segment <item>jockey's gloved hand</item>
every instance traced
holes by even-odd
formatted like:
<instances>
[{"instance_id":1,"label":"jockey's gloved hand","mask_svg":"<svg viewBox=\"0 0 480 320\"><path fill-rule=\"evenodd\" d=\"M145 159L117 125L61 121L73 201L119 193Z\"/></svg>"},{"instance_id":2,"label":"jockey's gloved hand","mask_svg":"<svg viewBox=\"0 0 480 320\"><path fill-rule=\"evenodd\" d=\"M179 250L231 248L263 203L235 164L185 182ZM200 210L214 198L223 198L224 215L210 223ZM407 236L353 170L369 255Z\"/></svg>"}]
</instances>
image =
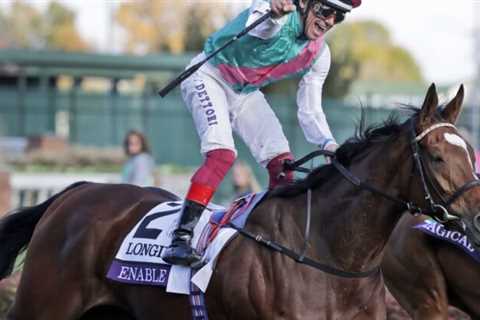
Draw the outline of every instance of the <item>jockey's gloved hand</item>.
<instances>
[{"instance_id":1,"label":"jockey's gloved hand","mask_svg":"<svg viewBox=\"0 0 480 320\"><path fill-rule=\"evenodd\" d=\"M293 4L293 0L271 0L271 10L273 14L273 18L276 19L280 18L287 14L296 10L296 6Z\"/></svg>"},{"instance_id":2,"label":"jockey's gloved hand","mask_svg":"<svg viewBox=\"0 0 480 320\"><path fill-rule=\"evenodd\" d=\"M335 143L328 143L324 148L323 150L332 151L330 152L335 152L339 147L339 145ZM325 156L326 163L329 164L331 163L331 160L329 156Z\"/></svg>"}]
</instances>

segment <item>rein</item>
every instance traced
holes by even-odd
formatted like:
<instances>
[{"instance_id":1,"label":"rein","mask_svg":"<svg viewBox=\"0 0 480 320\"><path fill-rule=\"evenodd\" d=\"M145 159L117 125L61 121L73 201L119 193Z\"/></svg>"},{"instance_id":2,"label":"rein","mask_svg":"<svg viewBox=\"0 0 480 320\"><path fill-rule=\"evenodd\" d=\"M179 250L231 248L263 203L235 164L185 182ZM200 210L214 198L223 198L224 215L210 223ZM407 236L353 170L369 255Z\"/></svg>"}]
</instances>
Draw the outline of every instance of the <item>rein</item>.
<instances>
[{"instance_id":1,"label":"rein","mask_svg":"<svg viewBox=\"0 0 480 320\"><path fill-rule=\"evenodd\" d=\"M434 188L439 198L442 199L442 204L435 202L428 186L428 182L433 186L431 179L427 179L425 172L420 150L419 142L430 133L436 129L443 127L451 127L457 129L452 123L439 123L431 126L418 135L415 135L414 121L411 121L411 132L412 136L411 145L415 166L420 175L425 195L425 199L429 204L429 209L423 209L412 202L404 200L386 193L379 189L369 184L362 181L354 175L336 159L335 153L327 150L317 150L294 162L288 162L284 164L284 170L288 170L308 173L312 171L300 166L317 156L327 156L331 158L332 165L341 173L344 178L354 185L358 187L379 195L396 203L403 207L412 214L424 214L429 216L438 222L443 223L461 218L458 214L451 214L449 211L450 206L467 191L475 187L480 186L480 180L472 180L466 183L456 190L447 201L443 200L439 192Z\"/></svg>"},{"instance_id":2,"label":"rein","mask_svg":"<svg viewBox=\"0 0 480 320\"><path fill-rule=\"evenodd\" d=\"M243 236L252 240L269 249L284 255L292 259L299 264L303 264L324 272L330 274L340 277L353 279L358 278L365 278L380 273L380 265L374 268L363 272L352 272L343 270L324 264L305 256L307 248L310 231L311 209L311 188L307 192L307 201L306 224L304 234L304 243L301 254L300 254L274 241L266 239L260 234L256 235L242 228L237 226L232 223L228 223L227 226L233 228ZM306 173L310 173L312 170L300 166L313 158L320 156L329 156L342 167L347 172L349 171L341 165L335 158L335 153L327 150L317 150L294 162L288 160L284 162L284 171L297 171Z\"/></svg>"},{"instance_id":3,"label":"rein","mask_svg":"<svg viewBox=\"0 0 480 320\"><path fill-rule=\"evenodd\" d=\"M402 206L407 210L413 214L418 214L422 212L422 211L418 206L411 202L405 201L401 199L386 193L379 189L369 184L364 182L354 175L344 166L335 158L335 153L327 150L317 150L294 162L289 162L285 163L284 168L285 170L296 171L307 173L312 172L305 168L301 167L301 165L314 158L320 156L327 156L331 158L331 162L334 167L340 172L345 179L354 185L362 189L367 190L373 193L377 194L394 202Z\"/></svg>"},{"instance_id":4,"label":"rein","mask_svg":"<svg viewBox=\"0 0 480 320\"><path fill-rule=\"evenodd\" d=\"M292 250L282 245L270 240L264 238L260 235L253 234L242 228L238 227L231 223L226 225L234 229L247 238L255 241L261 245L266 247L271 250L275 251L284 255L292 259L298 263L306 265L327 273L337 276L347 278L364 278L376 274L380 272L380 267L376 267L370 270L363 272L351 272L338 269L325 264L323 264L308 257L305 257L303 253L299 254Z\"/></svg>"},{"instance_id":5,"label":"rein","mask_svg":"<svg viewBox=\"0 0 480 320\"><path fill-rule=\"evenodd\" d=\"M391 195L363 181L354 175L336 159L335 153L327 150L316 150L296 161L288 161L284 162L284 171L296 171L310 174L311 170L301 166L314 158L321 156L327 156L331 158L331 163L344 178L355 186L381 196L403 207L409 212L414 215L419 214L426 214L441 223L443 223L453 220L461 219L459 215L450 214L448 208L464 193L474 187L480 186L480 180L473 180L466 183L461 187L445 202L436 189L436 192L442 200L443 204L436 203L432 197L427 181L433 186L430 180L427 180L420 151L419 141L437 128L446 127L456 127L452 124L448 123L438 123L428 128L418 135L415 134L415 129L413 119L411 122L411 135L412 133L411 145L415 166L420 175L424 191L425 197L429 204L430 208L425 210L410 201L406 201L397 197ZM301 254L273 241L266 239L261 235L256 235L234 225L230 222L228 226L234 229L247 238L251 239L271 250L278 252L292 259L298 263L304 264L327 273L337 276L347 278L364 278L377 274L380 270L380 266L364 272L352 272L341 270L319 262L305 256L310 231L311 199L311 189L307 191L307 221L305 229L303 250Z\"/></svg>"}]
</instances>

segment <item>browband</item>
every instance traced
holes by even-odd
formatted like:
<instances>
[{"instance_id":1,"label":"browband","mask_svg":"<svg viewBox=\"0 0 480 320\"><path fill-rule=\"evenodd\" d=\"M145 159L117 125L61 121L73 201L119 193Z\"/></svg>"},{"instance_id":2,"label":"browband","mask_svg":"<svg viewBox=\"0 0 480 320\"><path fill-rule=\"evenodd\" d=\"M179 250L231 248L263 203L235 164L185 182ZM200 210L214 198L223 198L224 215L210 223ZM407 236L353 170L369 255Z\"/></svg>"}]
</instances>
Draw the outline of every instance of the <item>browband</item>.
<instances>
[{"instance_id":1,"label":"browband","mask_svg":"<svg viewBox=\"0 0 480 320\"><path fill-rule=\"evenodd\" d=\"M415 137L415 141L418 142L424 138L427 135L434 130L441 127L451 127L456 129L455 125L454 125L450 123L440 123L433 125L425 130L421 133Z\"/></svg>"}]
</instances>

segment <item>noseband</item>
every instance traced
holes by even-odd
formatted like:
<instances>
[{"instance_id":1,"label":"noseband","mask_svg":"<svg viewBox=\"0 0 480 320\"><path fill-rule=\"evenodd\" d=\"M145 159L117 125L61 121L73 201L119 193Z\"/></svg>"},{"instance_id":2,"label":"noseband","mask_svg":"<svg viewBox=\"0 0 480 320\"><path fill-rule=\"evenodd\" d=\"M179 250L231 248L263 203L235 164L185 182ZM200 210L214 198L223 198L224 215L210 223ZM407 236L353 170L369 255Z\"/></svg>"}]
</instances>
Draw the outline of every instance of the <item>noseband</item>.
<instances>
[{"instance_id":1,"label":"noseband","mask_svg":"<svg viewBox=\"0 0 480 320\"><path fill-rule=\"evenodd\" d=\"M412 139L411 144L415 166L420 175L425 196L425 199L428 203L429 208L426 210L421 210L421 213L431 216L432 218L441 223L445 223L449 221L460 219L460 215L452 213L451 205L467 191L480 185L480 180L476 179L469 181L459 188L446 200L444 198L432 182L433 179L429 176L425 174L426 170L421 156L419 142L431 132L438 128L445 127L457 128L452 123L439 123L431 126L415 137L415 130L414 123L412 120L411 125ZM436 195L440 199L441 203L436 202L433 198L429 189L429 185L433 187Z\"/></svg>"}]
</instances>

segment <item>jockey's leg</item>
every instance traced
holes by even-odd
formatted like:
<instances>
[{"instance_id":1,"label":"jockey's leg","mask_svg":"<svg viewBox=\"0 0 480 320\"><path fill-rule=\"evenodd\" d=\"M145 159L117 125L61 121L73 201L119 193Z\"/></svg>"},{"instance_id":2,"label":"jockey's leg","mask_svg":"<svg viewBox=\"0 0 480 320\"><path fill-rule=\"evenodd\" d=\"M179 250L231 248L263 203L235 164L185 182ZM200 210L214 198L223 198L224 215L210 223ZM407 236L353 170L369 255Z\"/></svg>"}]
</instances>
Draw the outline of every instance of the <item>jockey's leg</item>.
<instances>
[{"instance_id":1,"label":"jockey's leg","mask_svg":"<svg viewBox=\"0 0 480 320\"><path fill-rule=\"evenodd\" d=\"M290 152L289 144L285 136L281 125L273 111L264 96L259 90L250 94L246 97L241 105L233 110L233 119L232 126L235 131L244 141L259 164L267 168L270 177L269 188L273 188L279 185L293 181L293 172L283 173L283 164L285 160L294 160L293 156Z\"/></svg>"},{"instance_id":2,"label":"jockey's leg","mask_svg":"<svg viewBox=\"0 0 480 320\"><path fill-rule=\"evenodd\" d=\"M294 157L292 153L288 152L279 155L274 158L267 163L267 168L269 175L269 188L272 189L280 185L287 184L293 182L294 176L293 171L289 171L285 172L283 169L284 162L288 160L294 161Z\"/></svg>"},{"instance_id":3,"label":"jockey's leg","mask_svg":"<svg viewBox=\"0 0 480 320\"><path fill-rule=\"evenodd\" d=\"M187 265L188 266L197 263L201 258L195 250L191 246L191 241L193 234L193 230L199 219L204 209L210 201L219 185L233 164L235 159L235 153L227 149L219 149L208 152L204 163L197 171L191 179L191 185L186 197L178 226L174 233L171 246L165 249L162 254L162 259L167 262L173 264Z\"/></svg>"},{"instance_id":4,"label":"jockey's leg","mask_svg":"<svg viewBox=\"0 0 480 320\"><path fill-rule=\"evenodd\" d=\"M187 194L178 228L174 233L174 238L171 246L163 251L162 259L173 264L190 265L198 261L199 257L190 246L193 230L203 210L213 196L218 186L234 162L236 155L230 119L230 107L237 104L238 95L226 84L200 69L182 83L181 88L183 98L188 110L191 112L197 132L200 138L201 146L201 152L205 157L205 161L191 179L191 186Z\"/></svg>"}]
</instances>

